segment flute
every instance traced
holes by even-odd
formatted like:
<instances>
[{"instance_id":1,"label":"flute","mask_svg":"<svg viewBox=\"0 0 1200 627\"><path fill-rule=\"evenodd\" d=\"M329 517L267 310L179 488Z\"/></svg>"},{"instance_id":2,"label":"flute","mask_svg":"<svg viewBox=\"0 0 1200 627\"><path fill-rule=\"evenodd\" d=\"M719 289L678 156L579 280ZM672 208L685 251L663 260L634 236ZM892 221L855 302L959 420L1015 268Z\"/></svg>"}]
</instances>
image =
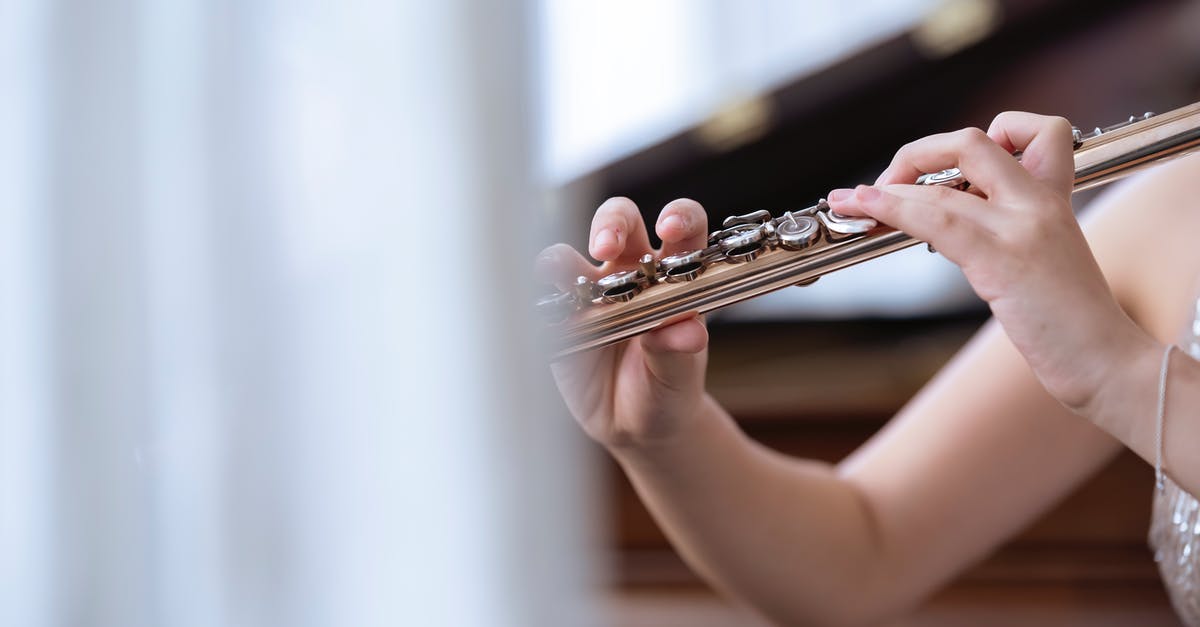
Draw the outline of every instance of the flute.
<instances>
[{"instance_id":1,"label":"flute","mask_svg":"<svg viewBox=\"0 0 1200 627\"><path fill-rule=\"evenodd\" d=\"M812 284L823 275L921 243L915 238L865 217L846 217L835 213L823 198L812 206L774 216L764 210L725 218L721 229L710 234L706 247L657 259L651 254L644 255L635 268L614 272L593 282L580 275L570 289L539 298L536 307L556 335L555 358L616 343L685 317L710 311L789 286ZM1074 192L1107 184L1144 168L1200 149L1200 102L1164 114L1133 116L1121 123L1087 132L1074 128ZM916 183L968 189L970 184L957 168L921 176Z\"/></svg>"}]
</instances>

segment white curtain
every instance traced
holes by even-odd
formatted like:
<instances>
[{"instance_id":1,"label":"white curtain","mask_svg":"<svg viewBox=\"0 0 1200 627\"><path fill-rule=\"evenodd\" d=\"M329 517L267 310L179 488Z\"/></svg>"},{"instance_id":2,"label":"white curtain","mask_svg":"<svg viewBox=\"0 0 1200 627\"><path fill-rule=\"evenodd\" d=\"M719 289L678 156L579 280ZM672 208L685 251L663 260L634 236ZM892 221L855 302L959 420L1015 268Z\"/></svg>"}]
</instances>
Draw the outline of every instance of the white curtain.
<instances>
[{"instance_id":1,"label":"white curtain","mask_svg":"<svg viewBox=\"0 0 1200 627\"><path fill-rule=\"evenodd\" d=\"M10 0L0 4L0 625L151 625L589 625L587 515L571 424L544 411L545 382L523 311L538 190L531 180L525 36L529 11L516 3L290 0L116 0L106 3Z\"/></svg>"}]
</instances>

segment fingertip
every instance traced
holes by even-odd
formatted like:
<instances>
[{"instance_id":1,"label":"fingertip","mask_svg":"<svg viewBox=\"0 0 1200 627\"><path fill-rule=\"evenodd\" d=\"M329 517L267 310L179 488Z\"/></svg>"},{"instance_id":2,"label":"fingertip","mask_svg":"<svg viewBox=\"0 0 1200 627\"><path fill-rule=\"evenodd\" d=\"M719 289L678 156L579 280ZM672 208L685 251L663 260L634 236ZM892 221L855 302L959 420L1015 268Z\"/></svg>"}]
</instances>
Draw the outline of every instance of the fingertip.
<instances>
[{"instance_id":1,"label":"fingertip","mask_svg":"<svg viewBox=\"0 0 1200 627\"><path fill-rule=\"evenodd\" d=\"M665 217L656 227L656 232L663 241L678 241L686 236L687 224L684 218L676 214L672 214Z\"/></svg>"},{"instance_id":2,"label":"fingertip","mask_svg":"<svg viewBox=\"0 0 1200 627\"><path fill-rule=\"evenodd\" d=\"M606 261L611 260L618 256L620 249L619 234L611 228L604 228L599 231L592 240L589 247L589 251L593 257L599 260Z\"/></svg>"},{"instance_id":3,"label":"fingertip","mask_svg":"<svg viewBox=\"0 0 1200 627\"><path fill-rule=\"evenodd\" d=\"M553 283L557 277L555 270L560 264L558 255L554 247L548 247L540 252L534 260L533 269L535 277L539 280L545 283Z\"/></svg>"},{"instance_id":4,"label":"fingertip","mask_svg":"<svg viewBox=\"0 0 1200 627\"><path fill-rule=\"evenodd\" d=\"M583 275L591 277L595 274L596 266L583 256L581 252L564 243L557 243L542 250L533 261L534 276L544 284L553 285L560 289L564 289L572 285L577 277Z\"/></svg>"},{"instance_id":5,"label":"fingertip","mask_svg":"<svg viewBox=\"0 0 1200 627\"><path fill-rule=\"evenodd\" d=\"M854 195L845 208L838 208L839 213L850 216L861 216L873 218L887 224L896 198L885 191L889 186L879 186L859 185L854 190Z\"/></svg>"},{"instance_id":6,"label":"fingertip","mask_svg":"<svg viewBox=\"0 0 1200 627\"><path fill-rule=\"evenodd\" d=\"M704 208L696 201L681 197L665 205L655 225L655 231L663 243L662 254L667 255L687 250L702 248L706 245L708 221Z\"/></svg>"},{"instance_id":7,"label":"fingertip","mask_svg":"<svg viewBox=\"0 0 1200 627\"><path fill-rule=\"evenodd\" d=\"M856 190L848 188L839 188L829 192L826 200L830 207L840 215L855 216L863 215L862 209L858 207L855 195Z\"/></svg>"},{"instance_id":8,"label":"fingertip","mask_svg":"<svg viewBox=\"0 0 1200 627\"><path fill-rule=\"evenodd\" d=\"M854 190L847 188L839 188L828 192L827 201L831 203L836 203L848 200L853 196Z\"/></svg>"}]
</instances>

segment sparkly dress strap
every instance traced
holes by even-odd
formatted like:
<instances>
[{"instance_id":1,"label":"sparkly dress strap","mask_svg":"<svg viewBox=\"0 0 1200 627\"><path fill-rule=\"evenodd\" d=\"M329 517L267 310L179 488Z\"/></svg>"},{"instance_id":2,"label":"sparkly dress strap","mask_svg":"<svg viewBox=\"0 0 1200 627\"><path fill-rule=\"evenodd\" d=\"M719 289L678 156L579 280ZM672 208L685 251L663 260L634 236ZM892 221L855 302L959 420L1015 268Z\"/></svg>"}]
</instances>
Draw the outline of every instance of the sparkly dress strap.
<instances>
[{"instance_id":1,"label":"sparkly dress strap","mask_svg":"<svg viewBox=\"0 0 1200 627\"><path fill-rule=\"evenodd\" d=\"M1149 540L1165 586L1177 613L1188 627L1200 627L1200 501L1167 478L1163 492L1156 491Z\"/></svg>"},{"instance_id":2,"label":"sparkly dress strap","mask_svg":"<svg viewBox=\"0 0 1200 627\"><path fill-rule=\"evenodd\" d=\"M1166 588L1176 611L1183 622L1190 627L1200 627L1200 501L1166 477L1163 491L1155 490L1149 541ZM1183 347L1192 357L1200 359L1200 299L1197 299L1193 322L1183 335Z\"/></svg>"}]
</instances>

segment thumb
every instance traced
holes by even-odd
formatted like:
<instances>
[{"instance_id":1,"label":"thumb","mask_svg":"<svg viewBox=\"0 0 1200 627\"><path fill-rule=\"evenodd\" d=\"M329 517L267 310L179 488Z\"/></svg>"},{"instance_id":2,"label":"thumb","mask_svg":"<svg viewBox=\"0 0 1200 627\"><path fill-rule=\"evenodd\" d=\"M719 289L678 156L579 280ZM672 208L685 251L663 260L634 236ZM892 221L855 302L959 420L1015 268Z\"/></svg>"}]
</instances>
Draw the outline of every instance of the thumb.
<instances>
[{"instance_id":1,"label":"thumb","mask_svg":"<svg viewBox=\"0 0 1200 627\"><path fill-rule=\"evenodd\" d=\"M707 329L700 316L693 316L647 333L641 337L642 347L646 366L650 372L662 385L675 390L681 390L702 384L705 360L704 350L708 343Z\"/></svg>"}]
</instances>

